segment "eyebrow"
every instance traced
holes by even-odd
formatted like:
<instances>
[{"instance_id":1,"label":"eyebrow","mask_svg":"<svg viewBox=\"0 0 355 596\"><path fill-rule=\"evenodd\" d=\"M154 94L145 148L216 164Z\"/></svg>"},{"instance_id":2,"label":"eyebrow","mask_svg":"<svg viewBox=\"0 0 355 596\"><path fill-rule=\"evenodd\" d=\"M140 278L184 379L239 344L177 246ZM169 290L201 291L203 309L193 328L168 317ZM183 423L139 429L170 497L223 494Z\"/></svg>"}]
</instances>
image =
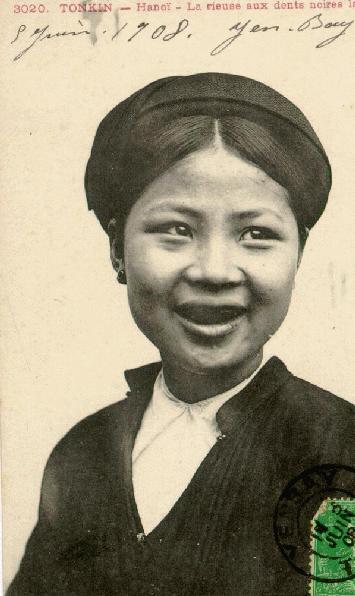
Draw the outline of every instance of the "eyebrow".
<instances>
[{"instance_id":1,"label":"eyebrow","mask_svg":"<svg viewBox=\"0 0 355 596\"><path fill-rule=\"evenodd\" d=\"M237 211L232 212L232 217L238 219L251 219L263 216L264 215L272 215L276 217L279 221L283 222L284 218L279 214L279 212L271 208L262 208L260 209Z\"/></svg>"},{"instance_id":2,"label":"eyebrow","mask_svg":"<svg viewBox=\"0 0 355 596\"><path fill-rule=\"evenodd\" d=\"M201 216L201 211L192 207L168 202L164 202L153 205L148 211L148 214L152 214L168 212L172 212L172 211L197 218ZM235 210L231 213L231 218L235 220L245 220L257 218L266 215L271 215L275 217L283 223L284 219L279 213L279 212L271 208L259 208L261 209Z\"/></svg>"},{"instance_id":3,"label":"eyebrow","mask_svg":"<svg viewBox=\"0 0 355 596\"><path fill-rule=\"evenodd\" d=\"M154 205L148 209L148 214L154 214L164 212L171 212L173 211L185 215L187 214L197 218L202 214L198 209L194 209L193 207L185 206L168 202L163 202Z\"/></svg>"}]
</instances>

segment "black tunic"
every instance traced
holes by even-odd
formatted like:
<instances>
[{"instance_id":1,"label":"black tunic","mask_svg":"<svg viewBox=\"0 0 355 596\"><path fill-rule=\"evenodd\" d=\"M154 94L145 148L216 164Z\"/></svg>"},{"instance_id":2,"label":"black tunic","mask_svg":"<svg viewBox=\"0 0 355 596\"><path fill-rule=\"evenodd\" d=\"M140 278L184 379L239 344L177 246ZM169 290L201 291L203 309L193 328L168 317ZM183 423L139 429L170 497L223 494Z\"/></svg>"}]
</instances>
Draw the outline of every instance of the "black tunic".
<instances>
[{"instance_id":1,"label":"black tunic","mask_svg":"<svg viewBox=\"0 0 355 596\"><path fill-rule=\"evenodd\" d=\"M127 399L109 406L80 422L60 441L49 458L44 475L38 522L28 542L20 569L8 592L8 596L44 596L175 595L306 596L309 580L292 568L276 544L273 525L275 509L279 496L289 481L307 469L322 464L354 465L355 408L349 403L291 374L280 360L274 356L242 391L223 405L217 415L218 424L225 437L216 443L198 469L190 484L168 514L149 535L145 538L134 499L131 469L131 456L134 440L161 364L152 364L126 374L131 390Z\"/></svg>"}]
</instances>

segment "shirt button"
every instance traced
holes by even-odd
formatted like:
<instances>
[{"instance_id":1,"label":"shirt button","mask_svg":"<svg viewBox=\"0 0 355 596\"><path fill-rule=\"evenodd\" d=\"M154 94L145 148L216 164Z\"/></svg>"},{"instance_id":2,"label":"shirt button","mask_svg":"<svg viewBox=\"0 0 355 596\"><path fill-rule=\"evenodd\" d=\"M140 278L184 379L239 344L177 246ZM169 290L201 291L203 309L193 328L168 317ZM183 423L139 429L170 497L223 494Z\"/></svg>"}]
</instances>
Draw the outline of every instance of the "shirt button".
<instances>
[{"instance_id":1,"label":"shirt button","mask_svg":"<svg viewBox=\"0 0 355 596\"><path fill-rule=\"evenodd\" d=\"M144 533L138 533L137 536L137 540L139 544L143 544L145 541L146 536L145 535Z\"/></svg>"}]
</instances>

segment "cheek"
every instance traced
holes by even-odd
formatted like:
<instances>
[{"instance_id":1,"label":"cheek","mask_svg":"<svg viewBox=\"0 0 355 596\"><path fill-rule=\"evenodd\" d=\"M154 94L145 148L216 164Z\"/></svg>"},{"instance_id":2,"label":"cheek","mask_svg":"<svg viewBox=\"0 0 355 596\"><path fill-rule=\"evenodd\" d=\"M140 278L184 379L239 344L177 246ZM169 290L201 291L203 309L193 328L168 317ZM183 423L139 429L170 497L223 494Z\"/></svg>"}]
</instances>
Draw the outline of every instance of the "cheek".
<instances>
[{"instance_id":1,"label":"cheek","mask_svg":"<svg viewBox=\"0 0 355 596\"><path fill-rule=\"evenodd\" d=\"M125 266L128 283L135 287L142 286L145 292L162 296L172 289L179 280L186 264L186 251L178 251L165 247L163 248L149 237L143 235L138 242L127 242L125 250Z\"/></svg>"},{"instance_id":2,"label":"cheek","mask_svg":"<svg viewBox=\"0 0 355 596\"><path fill-rule=\"evenodd\" d=\"M264 261L255 273L253 280L254 295L257 303L263 306L268 306L276 311L280 309L280 316L284 316L287 311L289 303L291 299L297 267L297 258L294 254L277 258L271 258Z\"/></svg>"},{"instance_id":3,"label":"cheek","mask_svg":"<svg viewBox=\"0 0 355 596\"><path fill-rule=\"evenodd\" d=\"M133 315L136 321L138 317L143 323L142 319L151 320L158 309L162 307L167 300L169 295L169 291L173 285L173 277L166 268L161 260L156 258L152 251L146 250L144 245L140 245L140 251L134 250L129 245L126 255L125 263L127 282L128 301Z\"/></svg>"}]
</instances>

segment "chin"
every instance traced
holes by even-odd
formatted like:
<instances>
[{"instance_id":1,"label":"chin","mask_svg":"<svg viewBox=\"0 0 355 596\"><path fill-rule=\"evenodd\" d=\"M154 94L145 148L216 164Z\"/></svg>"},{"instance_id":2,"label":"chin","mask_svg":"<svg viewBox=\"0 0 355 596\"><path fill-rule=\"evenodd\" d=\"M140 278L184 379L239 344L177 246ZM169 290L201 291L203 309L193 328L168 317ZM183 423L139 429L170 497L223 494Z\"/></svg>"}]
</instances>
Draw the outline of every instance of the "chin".
<instances>
[{"instance_id":1,"label":"chin","mask_svg":"<svg viewBox=\"0 0 355 596\"><path fill-rule=\"evenodd\" d=\"M197 374L209 374L213 372L217 373L234 369L246 363L251 358L255 358L261 349L236 353L231 354L230 350L222 351L218 348L211 348L209 349L197 349L187 354L181 355L175 352L172 356L175 365L189 372Z\"/></svg>"}]
</instances>

